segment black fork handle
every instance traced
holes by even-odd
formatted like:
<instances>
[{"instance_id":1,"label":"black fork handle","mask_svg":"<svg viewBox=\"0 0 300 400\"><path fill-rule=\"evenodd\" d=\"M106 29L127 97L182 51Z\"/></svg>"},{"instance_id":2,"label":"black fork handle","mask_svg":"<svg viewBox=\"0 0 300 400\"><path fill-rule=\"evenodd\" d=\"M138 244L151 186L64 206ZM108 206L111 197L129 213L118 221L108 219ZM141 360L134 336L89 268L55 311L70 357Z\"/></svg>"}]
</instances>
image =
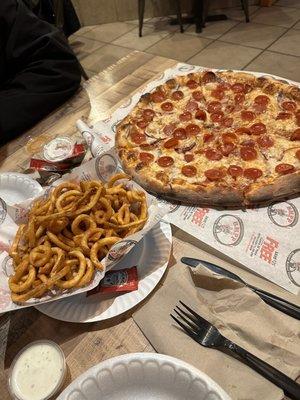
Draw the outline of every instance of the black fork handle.
<instances>
[{"instance_id":1,"label":"black fork handle","mask_svg":"<svg viewBox=\"0 0 300 400\"><path fill-rule=\"evenodd\" d=\"M288 315L298 320L300 320L300 307L282 299L270 293L269 293L257 288L251 287L254 292L260 296L262 300L271 306Z\"/></svg>"},{"instance_id":2,"label":"black fork handle","mask_svg":"<svg viewBox=\"0 0 300 400\"><path fill-rule=\"evenodd\" d=\"M225 340L225 347L239 356L253 369L260 374L266 378L277 386L282 389L287 396L294 400L300 400L300 385L284 374L278 370L255 356L239 346L229 340Z\"/></svg>"}]
</instances>

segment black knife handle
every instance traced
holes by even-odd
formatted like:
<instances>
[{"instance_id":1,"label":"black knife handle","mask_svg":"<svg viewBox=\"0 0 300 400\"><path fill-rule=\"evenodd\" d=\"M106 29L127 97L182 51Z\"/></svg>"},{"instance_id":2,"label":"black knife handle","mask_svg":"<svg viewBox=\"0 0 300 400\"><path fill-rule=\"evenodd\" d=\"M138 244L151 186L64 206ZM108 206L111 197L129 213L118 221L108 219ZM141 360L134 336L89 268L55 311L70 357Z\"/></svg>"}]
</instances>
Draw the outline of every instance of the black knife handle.
<instances>
[{"instance_id":1,"label":"black knife handle","mask_svg":"<svg viewBox=\"0 0 300 400\"><path fill-rule=\"evenodd\" d=\"M287 396L294 400L300 400L300 385L280 371L265 362L234 343L229 340L225 340L225 347L236 354L240 356L250 367L273 383L277 386L282 389Z\"/></svg>"},{"instance_id":2,"label":"black knife handle","mask_svg":"<svg viewBox=\"0 0 300 400\"><path fill-rule=\"evenodd\" d=\"M298 320L300 320L300 307L289 302L270 293L269 293L257 288L251 287L254 292L259 295L261 299L269 305L286 314Z\"/></svg>"}]
</instances>

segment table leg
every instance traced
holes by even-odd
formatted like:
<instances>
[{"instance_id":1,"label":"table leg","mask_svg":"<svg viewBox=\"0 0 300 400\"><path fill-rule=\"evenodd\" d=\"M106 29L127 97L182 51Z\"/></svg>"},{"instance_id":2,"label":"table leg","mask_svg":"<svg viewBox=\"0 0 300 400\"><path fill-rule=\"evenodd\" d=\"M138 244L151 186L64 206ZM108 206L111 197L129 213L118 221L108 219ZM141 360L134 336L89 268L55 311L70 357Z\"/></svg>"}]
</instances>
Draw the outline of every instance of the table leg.
<instances>
[{"instance_id":1,"label":"table leg","mask_svg":"<svg viewBox=\"0 0 300 400\"><path fill-rule=\"evenodd\" d=\"M202 28L205 26L205 22L225 20L229 19L228 18L225 14L207 16L204 22L204 16L207 12L203 9L208 6L207 0L194 0L193 7L193 16L183 17L182 20L183 24L195 24L196 26L196 32L198 33L202 32ZM173 18L169 21L171 25L176 25L179 23L178 18Z\"/></svg>"}]
</instances>

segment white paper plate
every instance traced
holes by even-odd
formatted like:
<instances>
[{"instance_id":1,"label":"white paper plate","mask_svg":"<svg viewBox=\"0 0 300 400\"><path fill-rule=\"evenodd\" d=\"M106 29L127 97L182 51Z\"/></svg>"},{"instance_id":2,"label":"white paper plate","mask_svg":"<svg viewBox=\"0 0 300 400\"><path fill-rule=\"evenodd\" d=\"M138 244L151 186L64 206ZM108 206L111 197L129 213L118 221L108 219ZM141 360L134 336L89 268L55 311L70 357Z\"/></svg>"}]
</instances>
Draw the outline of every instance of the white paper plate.
<instances>
[{"instance_id":1,"label":"white paper plate","mask_svg":"<svg viewBox=\"0 0 300 400\"><path fill-rule=\"evenodd\" d=\"M154 353L133 353L109 359L91 368L79 377L67 387L56 400L230 400L230 397L210 378L204 373L198 370L192 366L178 359L165 355Z\"/></svg>"},{"instance_id":2,"label":"white paper plate","mask_svg":"<svg viewBox=\"0 0 300 400\"><path fill-rule=\"evenodd\" d=\"M25 200L38 196L43 190L40 184L36 181L24 174L17 173L11 172L5 173L0 173L0 196L7 204L11 205L22 202Z\"/></svg>"},{"instance_id":3,"label":"white paper plate","mask_svg":"<svg viewBox=\"0 0 300 400\"><path fill-rule=\"evenodd\" d=\"M170 225L164 222L160 222L135 246L129 254L114 267L114 269L121 269L130 267L136 265L138 270L139 284L138 290L118 295L114 294L110 295L106 295L99 293L86 297L86 292L63 300L36 306L39 311L53 318L70 322L80 322L82 323L100 321L114 317L123 313L130 309L142 301L155 287L163 276L168 264L172 242L172 234Z\"/></svg>"}]
</instances>

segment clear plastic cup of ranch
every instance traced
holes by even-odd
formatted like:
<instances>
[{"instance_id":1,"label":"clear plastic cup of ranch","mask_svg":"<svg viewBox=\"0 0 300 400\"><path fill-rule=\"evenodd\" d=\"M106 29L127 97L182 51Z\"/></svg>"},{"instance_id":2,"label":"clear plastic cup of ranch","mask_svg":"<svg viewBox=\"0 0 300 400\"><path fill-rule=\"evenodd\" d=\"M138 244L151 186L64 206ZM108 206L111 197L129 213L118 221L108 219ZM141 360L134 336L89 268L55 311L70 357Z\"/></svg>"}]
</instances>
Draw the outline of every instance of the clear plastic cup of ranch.
<instances>
[{"instance_id":1,"label":"clear plastic cup of ranch","mask_svg":"<svg viewBox=\"0 0 300 400\"><path fill-rule=\"evenodd\" d=\"M10 393L13 399L18 400L48 400L60 390L66 377L67 368L64 354L59 345L52 341L48 340L40 340L31 343L24 347L16 356L13 361L10 369L8 382Z\"/></svg>"}]
</instances>

